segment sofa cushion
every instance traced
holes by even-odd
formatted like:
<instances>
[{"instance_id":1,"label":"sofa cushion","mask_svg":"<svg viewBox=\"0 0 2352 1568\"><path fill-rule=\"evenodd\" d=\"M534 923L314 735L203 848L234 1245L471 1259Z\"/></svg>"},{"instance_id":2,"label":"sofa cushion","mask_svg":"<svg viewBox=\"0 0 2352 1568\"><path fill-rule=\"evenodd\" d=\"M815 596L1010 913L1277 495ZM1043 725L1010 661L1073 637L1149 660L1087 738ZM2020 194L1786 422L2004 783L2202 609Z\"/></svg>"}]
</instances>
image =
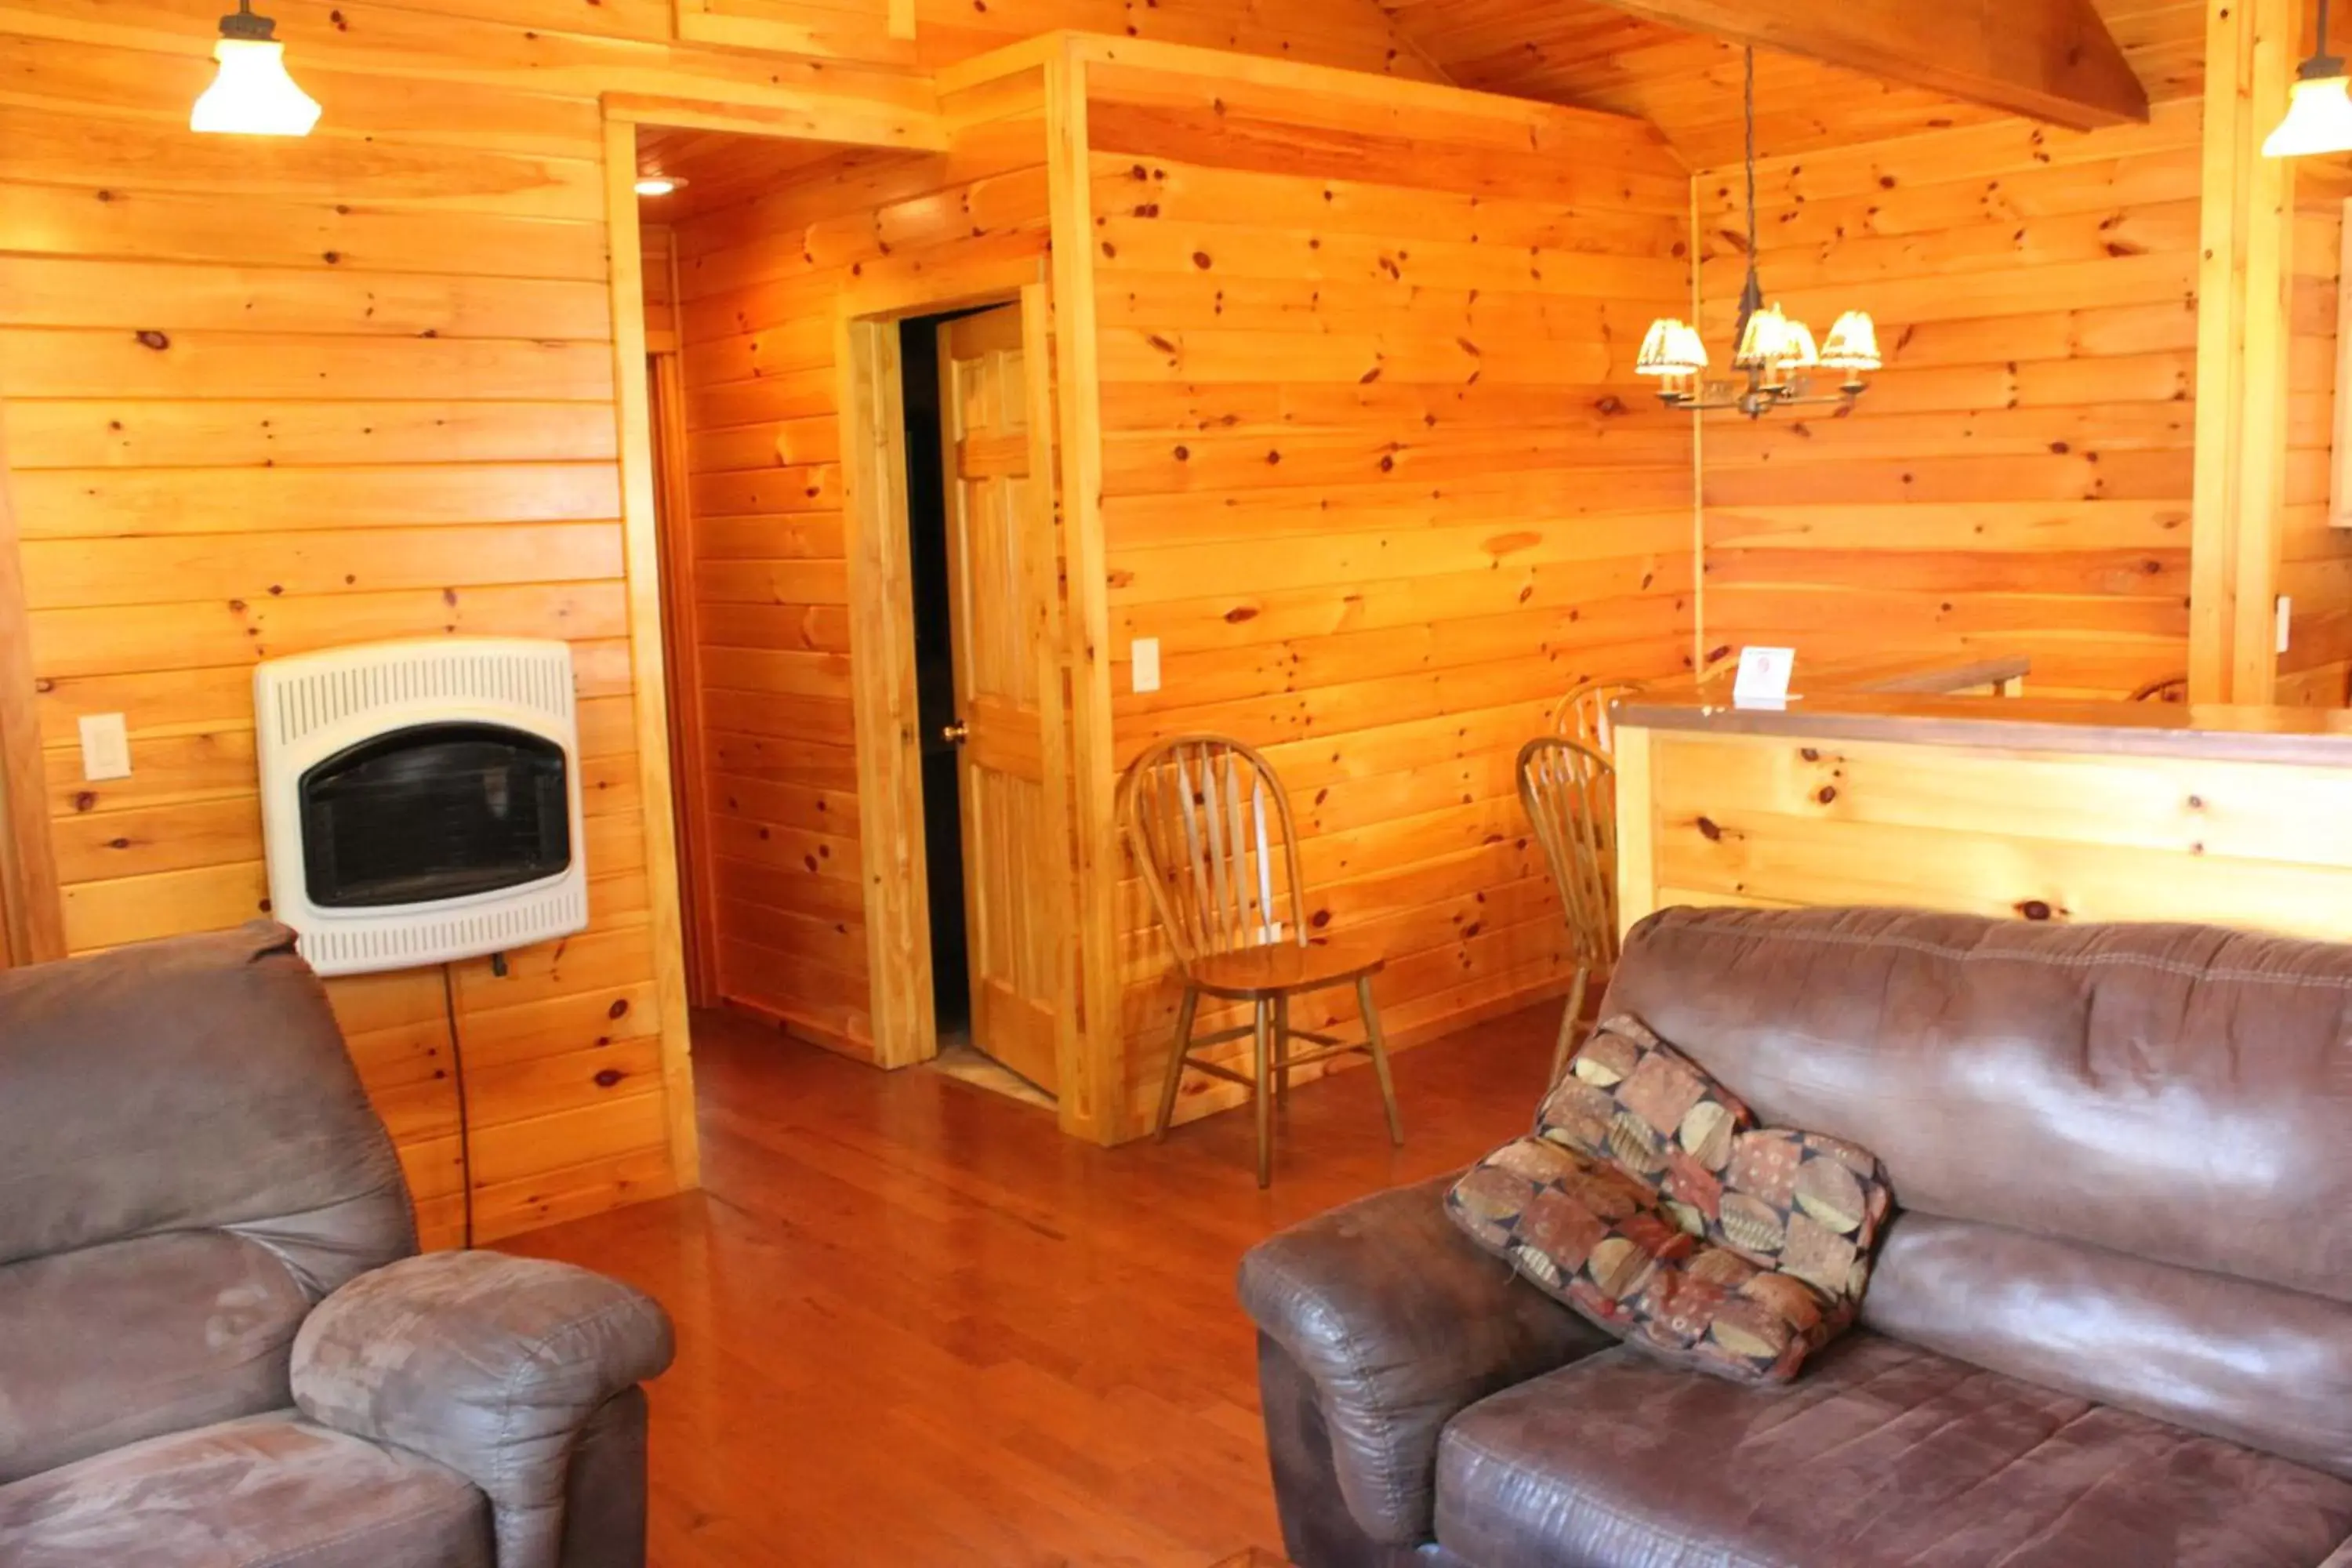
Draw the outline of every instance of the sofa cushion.
<instances>
[{"instance_id":1,"label":"sofa cushion","mask_svg":"<svg viewBox=\"0 0 2352 1568\"><path fill-rule=\"evenodd\" d=\"M204 1231L143 1237L0 1267L0 1324L7 1325L0 1373L0 1484L15 1480L133 1441L288 1406L289 1348L311 1302L275 1256L257 1243L224 1232Z\"/></svg>"},{"instance_id":2,"label":"sofa cushion","mask_svg":"<svg viewBox=\"0 0 2352 1568\"><path fill-rule=\"evenodd\" d=\"M1755 1568L1852 1568L1901 1562L1915 1568L2076 1568L2084 1563L2163 1563L2177 1568L2308 1568L2352 1533L2352 1483L2258 1452L1994 1373L1861 1331L1823 1352L1802 1382L1764 1390L1683 1375L1622 1350L1604 1352L1494 1395L1456 1416L1440 1443L1435 1514L1437 1542L1466 1561L1493 1564L1545 1563L1567 1568L1639 1562L1650 1568L1731 1563Z\"/></svg>"},{"instance_id":3,"label":"sofa cushion","mask_svg":"<svg viewBox=\"0 0 2352 1568\"><path fill-rule=\"evenodd\" d=\"M453 1472L417 1456L334 1433L280 1412L153 1438L0 1488L0 1561L14 1568L257 1568L299 1563L303 1568L492 1568L489 1510L483 1495Z\"/></svg>"},{"instance_id":4,"label":"sofa cushion","mask_svg":"<svg viewBox=\"0 0 2352 1568\"><path fill-rule=\"evenodd\" d=\"M0 1264L142 1236L208 1228L236 1230L269 1249L315 1301L354 1275L416 1250L410 1201L392 1142L366 1098L319 980L295 952L292 931L260 921L238 930L125 947L94 956L0 972ZM8 1347L0 1344L0 1383L6 1382Z\"/></svg>"}]
</instances>

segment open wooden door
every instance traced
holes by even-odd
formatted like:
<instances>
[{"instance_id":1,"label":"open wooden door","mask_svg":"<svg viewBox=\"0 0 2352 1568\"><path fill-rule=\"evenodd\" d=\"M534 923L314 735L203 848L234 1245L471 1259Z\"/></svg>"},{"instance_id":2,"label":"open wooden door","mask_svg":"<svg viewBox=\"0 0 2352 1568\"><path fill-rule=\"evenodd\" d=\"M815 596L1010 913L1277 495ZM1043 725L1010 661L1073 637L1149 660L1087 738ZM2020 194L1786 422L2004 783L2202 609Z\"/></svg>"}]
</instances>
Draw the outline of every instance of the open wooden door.
<instances>
[{"instance_id":1,"label":"open wooden door","mask_svg":"<svg viewBox=\"0 0 2352 1568\"><path fill-rule=\"evenodd\" d=\"M1055 1040L1064 997L1059 926L1068 857L1055 781L1046 776L1046 758L1060 755L1059 677L1053 657L1058 571L1054 553L1050 468L1034 448L1046 445L1046 421L1034 406L1022 307L1014 304L952 321L940 331L941 416L950 585L961 801L974 1046L1050 1093L1059 1091Z\"/></svg>"}]
</instances>

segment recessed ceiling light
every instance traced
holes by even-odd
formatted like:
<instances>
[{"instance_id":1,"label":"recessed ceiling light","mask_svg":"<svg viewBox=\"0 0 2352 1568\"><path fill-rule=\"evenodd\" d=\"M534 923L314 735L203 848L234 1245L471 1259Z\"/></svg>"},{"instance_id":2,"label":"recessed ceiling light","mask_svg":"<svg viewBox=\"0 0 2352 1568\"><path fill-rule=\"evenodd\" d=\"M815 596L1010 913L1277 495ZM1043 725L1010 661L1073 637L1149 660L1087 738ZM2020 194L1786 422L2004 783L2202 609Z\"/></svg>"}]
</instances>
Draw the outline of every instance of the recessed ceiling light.
<instances>
[{"instance_id":1,"label":"recessed ceiling light","mask_svg":"<svg viewBox=\"0 0 2352 1568\"><path fill-rule=\"evenodd\" d=\"M666 196L683 187L688 182L682 178L656 174L643 175L635 182L635 193L642 197L657 197Z\"/></svg>"}]
</instances>

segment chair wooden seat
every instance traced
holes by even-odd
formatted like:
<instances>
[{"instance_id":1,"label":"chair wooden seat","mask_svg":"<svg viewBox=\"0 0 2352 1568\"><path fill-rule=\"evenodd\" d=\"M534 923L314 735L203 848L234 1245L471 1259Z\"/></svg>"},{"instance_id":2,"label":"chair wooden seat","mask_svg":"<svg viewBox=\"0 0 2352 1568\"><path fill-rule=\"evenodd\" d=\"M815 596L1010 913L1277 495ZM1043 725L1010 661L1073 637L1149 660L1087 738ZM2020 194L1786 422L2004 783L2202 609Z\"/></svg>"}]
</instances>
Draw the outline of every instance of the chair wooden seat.
<instances>
[{"instance_id":1,"label":"chair wooden seat","mask_svg":"<svg viewBox=\"0 0 2352 1568\"><path fill-rule=\"evenodd\" d=\"M1187 978L1199 991L1227 999L1252 1000L1281 994L1297 994L1351 983L1380 972L1385 963L1380 950L1362 943L1336 941L1302 947L1287 942L1207 955L1184 965Z\"/></svg>"}]
</instances>

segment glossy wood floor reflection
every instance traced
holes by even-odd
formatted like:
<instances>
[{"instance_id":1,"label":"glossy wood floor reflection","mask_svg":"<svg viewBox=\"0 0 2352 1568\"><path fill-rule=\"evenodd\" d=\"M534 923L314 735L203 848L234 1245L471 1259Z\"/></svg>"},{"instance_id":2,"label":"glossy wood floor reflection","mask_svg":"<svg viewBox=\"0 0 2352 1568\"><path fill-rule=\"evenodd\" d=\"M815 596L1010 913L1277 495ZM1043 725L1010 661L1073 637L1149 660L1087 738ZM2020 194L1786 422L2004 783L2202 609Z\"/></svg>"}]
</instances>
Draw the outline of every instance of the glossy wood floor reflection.
<instances>
[{"instance_id":1,"label":"glossy wood floor reflection","mask_svg":"<svg viewBox=\"0 0 2352 1568\"><path fill-rule=\"evenodd\" d=\"M1400 1055L1395 1065L1408 1143L1391 1151L1371 1073L1353 1070L1296 1089L1286 1112L1272 1190L1255 1187L1250 1117L1231 1113L1175 1130L1168 1142L1103 1151L1059 1136L1047 1112L922 1069L885 1075L722 1016L697 1019L705 1190L511 1240L510 1249L572 1260L630 1279L664 1301L679 1329L677 1366L653 1388L652 1539L656 1566L1143 1564L1201 1568L1279 1543L1255 1402L1253 1331L1232 1292L1237 1260L1262 1236L1352 1196L1455 1167L1527 1127L1540 1092L1557 1016L1541 1008Z\"/></svg>"}]
</instances>

